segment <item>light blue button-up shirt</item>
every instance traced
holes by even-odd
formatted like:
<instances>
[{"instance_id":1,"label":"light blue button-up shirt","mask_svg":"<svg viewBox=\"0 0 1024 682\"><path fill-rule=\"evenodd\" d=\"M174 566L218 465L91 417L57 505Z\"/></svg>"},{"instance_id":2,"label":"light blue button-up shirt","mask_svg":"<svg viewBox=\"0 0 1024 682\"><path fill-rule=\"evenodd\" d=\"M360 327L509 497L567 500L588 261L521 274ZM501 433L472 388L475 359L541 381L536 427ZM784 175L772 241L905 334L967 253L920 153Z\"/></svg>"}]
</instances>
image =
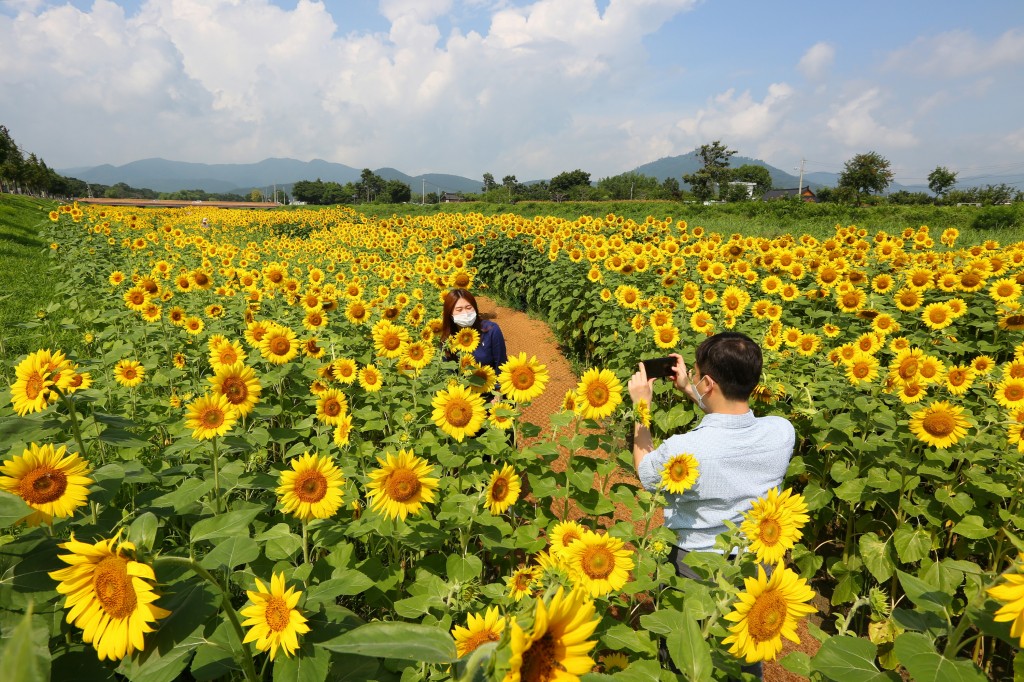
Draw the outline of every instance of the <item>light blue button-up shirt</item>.
<instances>
[{"instance_id":1,"label":"light blue button-up shirt","mask_svg":"<svg viewBox=\"0 0 1024 682\"><path fill-rule=\"evenodd\" d=\"M776 416L757 417L751 411L740 415L713 413L705 415L698 426L686 433L671 436L642 460L638 469L638 475L643 486L652 491L658 487L665 464L677 454L689 453L698 461L699 475L694 486L681 495L668 494L664 514L666 527L676 531L678 547L690 551L714 551L715 536L728 530L723 521L729 520L738 525L757 497L764 497L768 490L782 484L795 443L795 431L789 420Z\"/></svg>"}]
</instances>

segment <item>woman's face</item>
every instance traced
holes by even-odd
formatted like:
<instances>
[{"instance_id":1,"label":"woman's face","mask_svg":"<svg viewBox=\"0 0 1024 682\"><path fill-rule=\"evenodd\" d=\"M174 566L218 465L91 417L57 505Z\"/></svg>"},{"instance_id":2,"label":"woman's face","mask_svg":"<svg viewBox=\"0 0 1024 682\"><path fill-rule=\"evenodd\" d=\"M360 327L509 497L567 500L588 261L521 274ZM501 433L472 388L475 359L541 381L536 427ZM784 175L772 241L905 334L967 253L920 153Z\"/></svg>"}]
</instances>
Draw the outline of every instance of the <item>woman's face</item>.
<instances>
[{"instance_id":1,"label":"woman's face","mask_svg":"<svg viewBox=\"0 0 1024 682\"><path fill-rule=\"evenodd\" d=\"M460 297L456 302L452 310L452 315L455 316L461 315L476 311L473 305L466 299Z\"/></svg>"}]
</instances>

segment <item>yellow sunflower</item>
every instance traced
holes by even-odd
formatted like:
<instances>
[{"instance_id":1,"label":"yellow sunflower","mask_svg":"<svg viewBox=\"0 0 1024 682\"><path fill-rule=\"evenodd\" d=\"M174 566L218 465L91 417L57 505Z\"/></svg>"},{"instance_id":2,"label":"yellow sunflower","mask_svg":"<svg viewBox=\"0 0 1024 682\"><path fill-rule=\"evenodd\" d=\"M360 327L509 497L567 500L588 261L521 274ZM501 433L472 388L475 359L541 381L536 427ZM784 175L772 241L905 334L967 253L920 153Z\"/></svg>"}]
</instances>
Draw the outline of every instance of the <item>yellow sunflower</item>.
<instances>
[{"instance_id":1,"label":"yellow sunflower","mask_svg":"<svg viewBox=\"0 0 1024 682\"><path fill-rule=\"evenodd\" d=\"M262 356L273 364L280 365L287 363L294 359L299 351L299 344L295 333L290 328L279 325L273 323L267 330L259 344L259 349Z\"/></svg>"},{"instance_id":2,"label":"yellow sunflower","mask_svg":"<svg viewBox=\"0 0 1024 682\"><path fill-rule=\"evenodd\" d=\"M480 340L480 335L473 327L466 327L461 329L455 334L449 337L449 345L455 352L472 353L478 348Z\"/></svg>"},{"instance_id":3,"label":"yellow sunflower","mask_svg":"<svg viewBox=\"0 0 1024 682\"><path fill-rule=\"evenodd\" d=\"M276 490L283 512L292 514L301 521L330 518L336 513L343 503L343 488L345 481L342 473L330 458L306 453L290 461L291 470L281 471L279 485Z\"/></svg>"},{"instance_id":4,"label":"yellow sunflower","mask_svg":"<svg viewBox=\"0 0 1024 682\"><path fill-rule=\"evenodd\" d=\"M549 532L548 535L552 553L559 554L568 547L575 541L583 537L586 530L582 525L575 521L568 520L557 523Z\"/></svg>"},{"instance_id":5,"label":"yellow sunflower","mask_svg":"<svg viewBox=\"0 0 1024 682\"><path fill-rule=\"evenodd\" d=\"M372 509L380 511L390 518L399 518L403 520L410 514L418 514L423 504L433 502L439 479L431 477L432 467L427 461L417 456L410 450L399 450L398 455L386 454L386 459L376 458L381 467L370 474L367 496L372 500Z\"/></svg>"},{"instance_id":6,"label":"yellow sunflower","mask_svg":"<svg viewBox=\"0 0 1024 682\"><path fill-rule=\"evenodd\" d=\"M611 415L622 401L622 387L620 381L610 370L592 368L584 374L576 388L577 398L577 412L587 419L602 419Z\"/></svg>"},{"instance_id":7,"label":"yellow sunflower","mask_svg":"<svg viewBox=\"0 0 1024 682\"><path fill-rule=\"evenodd\" d=\"M486 489L486 504L493 515L498 515L503 513L518 500L521 490L521 479L511 465L507 464L500 469L495 469L491 476Z\"/></svg>"},{"instance_id":8,"label":"yellow sunflower","mask_svg":"<svg viewBox=\"0 0 1024 682\"><path fill-rule=\"evenodd\" d=\"M661 473L661 486L667 492L674 494L682 494L694 485L699 475L699 464L695 456L689 453L682 453L674 456L666 462Z\"/></svg>"},{"instance_id":9,"label":"yellow sunflower","mask_svg":"<svg viewBox=\"0 0 1024 682\"><path fill-rule=\"evenodd\" d=\"M321 393L318 398L316 405L316 415L320 421L331 426L337 426L347 413L348 405L346 396L338 389L329 388Z\"/></svg>"},{"instance_id":10,"label":"yellow sunflower","mask_svg":"<svg viewBox=\"0 0 1024 682\"><path fill-rule=\"evenodd\" d=\"M247 619L241 625L250 628L242 642L256 642L257 651L270 651L269 658L273 661L279 647L289 658L298 647L298 635L307 633L310 629L305 618L296 607L302 593L293 587L285 589L284 573L274 573L272 577L270 590L259 578L255 579L257 591L246 591L252 604L241 609L238 613Z\"/></svg>"},{"instance_id":11,"label":"yellow sunflower","mask_svg":"<svg viewBox=\"0 0 1024 682\"><path fill-rule=\"evenodd\" d=\"M239 413L224 394L207 394L196 399L188 405L185 424L186 428L192 429L192 437L198 440L205 440L226 434L236 423Z\"/></svg>"},{"instance_id":12,"label":"yellow sunflower","mask_svg":"<svg viewBox=\"0 0 1024 682\"><path fill-rule=\"evenodd\" d=\"M356 381L358 369L354 360L347 358L337 358L331 366L334 378L338 381L345 384L350 384Z\"/></svg>"},{"instance_id":13,"label":"yellow sunflower","mask_svg":"<svg viewBox=\"0 0 1024 682\"><path fill-rule=\"evenodd\" d=\"M511 358L501 366L501 372L499 379L502 394L514 401L520 403L532 401L541 395L549 379L549 375L545 365L538 362L536 356L531 356L528 361L525 351Z\"/></svg>"},{"instance_id":14,"label":"yellow sunflower","mask_svg":"<svg viewBox=\"0 0 1024 682\"><path fill-rule=\"evenodd\" d=\"M52 444L38 445L32 442L27 449L0 465L0 489L21 497L35 512L19 521L31 526L52 522L53 517L71 517L77 508L86 504L88 493L87 487L94 482L88 476L91 472L90 464L75 453L65 454L66 446L61 446L55 450Z\"/></svg>"},{"instance_id":15,"label":"yellow sunflower","mask_svg":"<svg viewBox=\"0 0 1024 682\"><path fill-rule=\"evenodd\" d=\"M607 535L601 535L587 530L567 547L562 554L568 568L576 583L593 597L603 596L622 588L629 578L629 572L634 566L631 551L624 547L624 543L617 538Z\"/></svg>"},{"instance_id":16,"label":"yellow sunflower","mask_svg":"<svg viewBox=\"0 0 1024 682\"><path fill-rule=\"evenodd\" d=\"M135 387L141 384L145 376L145 369L142 364L134 360L124 359L116 362L113 372L115 380L124 387Z\"/></svg>"},{"instance_id":17,"label":"yellow sunflower","mask_svg":"<svg viewBox=\"0 0 1024 682\"><path fill-rule=\"evenodd\" d=\"M472 652L485 643L499 641L506 626L506 619L501 617L497 607L489 607L483 616L476 614L468 614L466 626L455 626L452 631L456 646L457 654L460 658Z\"/></svg>"},{"instance_id":18,"label":"yellow sunflower","mask_svg":"<svg viewBox=\"0 0 1024 682\"><path fill-rule=\"evenodd\" d=\"M207 379L212 385L212 392L226 397L231 406L237 411L239 417L243 417L251 413L259 401L262 387L253 369L239 361L231 365L222 365L215 370L215 375Z\"/></svg>"},{"instance_id":19,"label":"yellow sunflower","mask_svg":"<svg viewBox=\"0 0 1024 682\"><path fill-rule=\"evenodd\" d=\"M481 365L474 363L474 366L469 370L468 379L470 383L469 388L473 393L480 395L487 393L493 390L497 382L497 376L493 368L489 365Z\"/></svg>"},{"instance_id":20,"label":"yellow sunflower","mask_svg":"<svg viewBox=\"0 0 1024 682\"><path fill-rule=\"evenodd\" d=\"M946 374L946 388L949 393L956 396L964 395L970 388L976 376L976 372L968 365L955 365L950 367Z\"/></svg>"},{"instance_id":21,"label":"yellow sunflower","mask_svg":"<svg viewBox=\"0 0 1024 682\"><path fill-rule=\"evenodd\" d=\"M845 372L850 383L856 386L862 383L869 383L877 379L879 363L876 357L868 353L857 351L847 364Z\"/></svg>"},{"instance_id":22,"label":"yellow sunflower","mask_svg":"<svg viewBox=\"0 0 1024 682\"><path fill-rule=\"evenodd\" d=\"M589 655L597 643L590 639L600 620L595 613L594 603L580 589L568 593L560 587L548 603L538 599L531 631L525 631L516 620L512 620L510 645L511 651L510 668L502 682L532 682L542 680L563 680L568 682L591 671L596 663Z\"/></svg>"},{"instance_id":23,"label":"yellow sunflower","mask_svg":"<svg viewBox=\"0 0 1024 682\"><path fill-rule=\"evenodd\" d=\"M637 423L649 428L651 424L651 417L650 406L647 400L641 399L634 405L634 416Z\"/></svg>"},{"instance_id":24,"label":"yellow sunflower","mask_svg":"<svg viewBox=\"0 0 1024 682\"><path fill-rule=\"evenodd\" d=\"M434 397L432 401L433 410L432 418L436 425L443 431L460 443L464 438L475 436L481 428L486 417L486 409L480 396L463 386L456 384L448 388L440 390Z\"/></svg>"},{"instance_id":25,"label":"yellow sunflower","mask_svg":"<svg viewBox=\"0 0 1024 682\"><path fill-rule=\"evenodd\" d=\"M29 355L15 367L16 382L11 386L11 401L16 412L22 416L46 409L49 403L49 387L53 385L48 359L43 356L43 351L37 351Z\"/></svg>"},{"instance_id":26,"label":"yellow sunflower","mask_svg":"<svg viewBox=\"0 0 1024 682\"><path fill-rule=\"evenodd\" d=\"M366 365L358 374L358 380L361 387L367 392L377 392L381 390L382 386L382 376L379 370L373 365Z\"/></svg>"},{"instance_id":27,"label":"yellow sunflower","mask_svg":"<svg viewBox=\"0 0 1024 682\"><path fill-rule=\"evenodd\" d=\"M144 647L144 635L155 630L151 624L171 613L155 605L158 595L152 590L156 578L151 566L131 559L135 547L131 542L119 542L119 536L92 544L76 541L72 533L71 540L58 546L69 553L57 556L70 566L48 573L58 584L57 591L65 596L64 608L70 609L65 620L83 629L83 641L94 646L100 660L117 661Z\"/></svg>"},{"instance_id":28,"label":"yellow sunflower","mask_svg":"<svg viewBox=\"0 0 1024 682\"><path fill-rule=\"evenodd\" d=\"M952 311L946 303L942 302L937 302L926 305L921 314L923 323L930 329L936 331L943 329L951 325L955 319Z\"/></svg>"},{"instance_id":29,"label":"yellow sunflower","mask_svg":"<svg viewBox=\"0 0 1024 682\"><path fill-rule=\"evenodd\" d=\"M537 566L524 566L515 570L512 575L505 579L508 585L509 591L509 595L515 601L520 601L524 596L531 595L536 586L538 587L539 580L542 574L542 569Z\"/></svg>"},{"instance_id":30,"label":"yellow sunflower","mask_svg":"<svg viewBox=\"0 0 1024 682\"><path fill-rule=\"evenodd\" d=\"M513 405L503 402L493 403L490 409L489 418L489 422L491 426L502 430L507 430L512 428L516 414Z\"/></svg>"},{"instance_id":31,"label":"yellow sunflower","mask_svg":"<svg viewBox=\"0 0 1024 682\"><path fill-rule=\"evenodd\" d=\"M723 645L730 645L729 653L750 663L766 660L774 660L781 651L783 636L796 643L800 643L796 630L800 619L815 611L814 607L808 604L815 594L805 581L789 568L781 566L777 567L769 581L763 568L758 565L758 576L745 579L745 591L740 592L731 612L724 617L735 624L728 628L731 634L722 640Z\"/></svg>"},{"instance_id":32,"label":"yellow sunflower","mask_svg":"<svg viewBox=\"0 0 1024 682\"><path fill-rule=\"evenodd\" d=\"M772 488L765 497L756 499L741 525L741 530L751 542L750 549L755 552L759 562L773 564L781 562L786 551L792 548L802 536L801 528L809 520L806 503L802 495L793 493L791 489L787 489L780 494L777 488Z\"/></svg>"},{"instance_id":33,"label":"yellow sunflower","mask_svg":"<svg viewBox=\"0 0 1024 682\"><path fill-rule=\"evenodd\" d=\"M403 355L405 348L409 341L409 333L404 327L393 325L385 321L376 325L372 331L377 356L394 359Z\"/></svg>"},{"instance_id":34,"label":"yellow sunflower","mask_svg":"<svg viewBox=\"0 0 1024 682\"><path fill-rule=\"evenodd\" d=\"M953 405L946 401L938 401L912 414L909 424L910 430L918 439L926 444L940 449L944 449L957 442L966 434L966 430L969 425L968 420L962 416L963 408Z\"/></svg>"},{"instance_id":35,"label":"yellow sunflower","mask_svg":"<svg viewBox=\"0 0 1024 682\"><path fill-rule=\"evenodd\" d=\"M1024 406L1024 379L1007 376L996 385L994 397L998 404L1007 408L1013 408Z\"/></svg>"},{"instance_id":36,"label":"yellow sunflower","mask_svg":"<svg viewBox=\"0 0 1024 682\"><path fill-rule=\"evenodd\" d=\"M352 427L352 415L346 414L338 423L335 427L333 438L334 443L340 447L349 444Z\"/></svg>"}]
</instances>

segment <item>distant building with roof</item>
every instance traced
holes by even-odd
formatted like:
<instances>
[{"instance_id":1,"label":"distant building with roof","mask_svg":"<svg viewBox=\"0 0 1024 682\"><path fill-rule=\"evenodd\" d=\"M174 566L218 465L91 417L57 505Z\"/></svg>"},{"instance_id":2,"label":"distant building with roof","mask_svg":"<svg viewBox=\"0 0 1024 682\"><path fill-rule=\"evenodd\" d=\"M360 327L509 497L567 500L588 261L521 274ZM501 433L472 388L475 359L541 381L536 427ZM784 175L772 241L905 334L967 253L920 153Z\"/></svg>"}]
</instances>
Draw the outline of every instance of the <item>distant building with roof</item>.
<instances>
[{"instance_id":1,"label":"distant building with roof","mask_svg":"<svg viewBox=\"0 0 1024 682\"><path fill-rule=\"evenodd\" d=\"M817 203L817 198L809 186L805 186L801 188L772 189L765 192L761 199L765 201L798 197L804 202L813 203Z\"/></svg>"}]
</instances>

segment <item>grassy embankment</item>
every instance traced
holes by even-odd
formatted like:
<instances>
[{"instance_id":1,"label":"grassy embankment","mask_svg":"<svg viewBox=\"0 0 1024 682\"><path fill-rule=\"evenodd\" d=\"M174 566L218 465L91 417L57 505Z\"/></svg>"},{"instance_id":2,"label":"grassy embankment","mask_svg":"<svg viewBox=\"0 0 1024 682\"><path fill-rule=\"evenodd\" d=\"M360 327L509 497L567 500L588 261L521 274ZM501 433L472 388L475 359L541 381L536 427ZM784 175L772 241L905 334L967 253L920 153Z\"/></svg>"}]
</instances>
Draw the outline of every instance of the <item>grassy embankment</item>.
<instances>
[{"instance_id":1,"label":"grassy embankment","mask_svg":"<svg viewBox=\"0 0 1024 682\"><path fill-rule=\"evenodd\" d=\"M41 347L64 347L59 344L70 341L72 334L61 328L59 320L50 319L47 309L53 298L54 283L47 275L49 268L49 244L43 242L39 234L48 219L48 212L57 206L56 202L30 197L2 194L0 200L0 297L0 379L7 381L12 377L14 361L20 356Z\"/></svg>"}]
</instances>

